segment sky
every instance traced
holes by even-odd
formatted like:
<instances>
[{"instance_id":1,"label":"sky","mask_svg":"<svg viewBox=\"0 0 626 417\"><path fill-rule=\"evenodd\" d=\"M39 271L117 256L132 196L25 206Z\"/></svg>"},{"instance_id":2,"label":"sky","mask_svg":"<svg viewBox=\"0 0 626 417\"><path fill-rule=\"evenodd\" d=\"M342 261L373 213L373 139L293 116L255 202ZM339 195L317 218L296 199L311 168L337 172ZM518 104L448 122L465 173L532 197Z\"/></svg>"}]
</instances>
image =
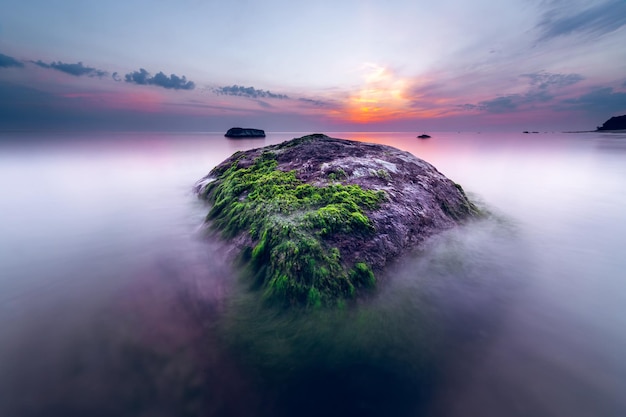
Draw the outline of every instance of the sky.
<instances>
[{"instance_id":1,"label":"sky","mask_svg":"<svg viewBox=\"0 0 626 417\"><path fill-rule=\"evenodd\" d=\"M440 0L428 2L420 0L261 0L108 0L1 0L0 5L0 130L41 129L72 130L156 130L223 131L234 126L261 128L270 131L417 131L514 130L591 130L612 116L626 114L626 0Z\"/></svg>"}]
</instances>

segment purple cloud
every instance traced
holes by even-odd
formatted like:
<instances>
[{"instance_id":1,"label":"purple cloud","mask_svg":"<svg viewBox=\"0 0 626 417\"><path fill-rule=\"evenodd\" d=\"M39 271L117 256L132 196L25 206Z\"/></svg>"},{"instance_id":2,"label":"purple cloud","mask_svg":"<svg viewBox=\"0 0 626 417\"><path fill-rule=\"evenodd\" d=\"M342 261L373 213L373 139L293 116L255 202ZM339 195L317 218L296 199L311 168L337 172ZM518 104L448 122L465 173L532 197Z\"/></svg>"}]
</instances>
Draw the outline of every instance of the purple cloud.
<instances>
[{"instance_id":1,"label":"purple cloud","mask_svg":"<svg viewBox=\"0 0 626 417\"><path fill-rule=\"evenodd\" d=\"M610 0L576 13L568 14L571 8L569 3L563 2L564 7L561 9L554 9L544 13L543 19L537 26L540 32L539 41L544 41L559 37L577 33L583 33L592 34L600 36L617 30L626 24L626 2L623 0Z\"/></svg>"},{"instance_id":2,"label":"purple cloud","mask_svg":"<svg viewBox=\"0 0 626 417\"><path fill-rule=\"evenodd\" d=\"M595 114L611 114L619 112L626 112L626 92L615 91L612 87L604 87L602 88L595 88L589 92L576 98L563 100L557 108L559 110L587 110Z\"/></svg>"},{"instance_id":3,"label":"purple cloud","mask_svg":"<svg viewBox=\"0 0 626 417\"><path fill-rule=\"evenodd\" d=\"M109 74L105 71L90 67L85 66L80 62L73 64L66 63L60 62L53 62L48 64L39 60L37 61L30 61L33 63L43 68L53 69L75 76L81 76L86 75L90 77L101 77Z\"/></svg>"},{"instance_id":4,"label":"purple cloud","mask_svg":"<svg viewBox=\"0 0 626 417\"><path fill-rule=\"evenodd\" d=\"M0 68L17 67L24 67L24 64L14 58L0 53Z\"/></svg>"},{"instance_id":5,"label":"purple cloud","mask_svg":"<svg viewBox=\"0 0 626 417\"><path fill-rule=\"evenodd\" d=\"M236 85L230 86L220 87L213 90L216 94L221 95L239 96L243 97L254 98L263 98L286 99L290 98L286 95L280 94L276 94L266 90L260 90L253 87L245 87Z\"/></svg>"},{"instance_id":6,"label":"purple cloud","mask_svg":"<svg viewBox=\"0 0 626 417\"><path fill-rule=\"evenodd\" d=\"M129 73L125 75L125 81L141 85L156 85L167 89L182 90L193 90L195 87L195 83L187 80L185 76L180 77L172 73L169 77L162 72L157 73L155 76L151 76L149 72L142 68L140 70Z\"/></svg>"},{"instance_id":7,"label":"purple cloud","mask_svg":"<svg viewBox=\"0 0 626 417\"><path fill-rule=\"evenodd\" d=\"M571 85L583 80L584 80L584 76L577 74L568 74L550 73L543 71L532 73L522 74L521 77L529 79L532 86L538 87L540 89L546 89L550 87L563 87Z\"/></svg>"}]
</instances>

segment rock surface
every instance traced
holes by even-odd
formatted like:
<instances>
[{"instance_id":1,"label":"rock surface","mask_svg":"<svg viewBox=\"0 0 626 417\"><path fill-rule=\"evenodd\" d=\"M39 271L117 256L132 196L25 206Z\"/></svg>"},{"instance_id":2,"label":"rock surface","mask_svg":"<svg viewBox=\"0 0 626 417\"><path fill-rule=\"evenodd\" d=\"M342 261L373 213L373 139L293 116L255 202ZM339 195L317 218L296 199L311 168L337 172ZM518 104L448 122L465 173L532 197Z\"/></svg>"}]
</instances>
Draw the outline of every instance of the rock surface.
<instances>
[{"instance_id":1,"label":"rock surface","mask_svg":"<svg viewBox=\"0 0 626 417\"><path fill-rule=\"evenodd\" d=\"M618 116L612 117L608 120L601 126L596 128L598 131L615 130L626 130L626 115L621 115L623 116Z\"/></svg>"},{"instance_id":2,"label":"rock surface","mask_svg":"<svg viewBox=\"0 0 626 417\"><path fill-rule=\"evenodd\" d=\"M434 235L480 213L468 199L460 186L447 178L428 163L408 153L389 146L351 141L315 134L266 147L236 153L217 166L195 186L198 195L213 204L206 221L233 243L251 269L257 284L269 298L277 298L289 304L332 304L353 297L356 290L374 285L379 271L390 261Z\"/></svg>"},{"instance_id":3,"label":"rock surface","mask_svg":"<svg viewBox=\"0 0 626 417\"><path fill-rule=\"evenodd\" d=\"M234 127L229 129L225 135L226 137L233 138L251 138L264 137L266 136L264 130L259 129Z\"/></svg>"}]
</instances>

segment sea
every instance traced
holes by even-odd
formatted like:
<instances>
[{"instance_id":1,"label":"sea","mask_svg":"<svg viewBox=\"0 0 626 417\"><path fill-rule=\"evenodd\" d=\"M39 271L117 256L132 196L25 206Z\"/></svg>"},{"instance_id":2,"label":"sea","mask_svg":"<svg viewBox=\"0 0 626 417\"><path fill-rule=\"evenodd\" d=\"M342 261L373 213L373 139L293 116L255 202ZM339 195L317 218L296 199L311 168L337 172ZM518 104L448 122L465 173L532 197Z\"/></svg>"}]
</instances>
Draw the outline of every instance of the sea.
<instances>
[{"instance_id":1,"label":"sea","mask_svg":"<svg viewBox=\"0 0 626 417\"><path fill-rule=\"evenodd\" d=\"M417 133L323 132L330 136L389 145L411 152L463 186L470 198L489 215L432 237L426 243L391 263L379 276L377 288L341 309L281 310L260 302L260 293L245 280L230 248L203 223L210 207L193 193L194 184L233 152L279 143L311 132L269 132L264 139L226 139L222 133L0 132L0 417L137 416L270 416L605 417L626 416L626 133L431 132L431 139L417 139Z\"/></svg>"}]
</instances>

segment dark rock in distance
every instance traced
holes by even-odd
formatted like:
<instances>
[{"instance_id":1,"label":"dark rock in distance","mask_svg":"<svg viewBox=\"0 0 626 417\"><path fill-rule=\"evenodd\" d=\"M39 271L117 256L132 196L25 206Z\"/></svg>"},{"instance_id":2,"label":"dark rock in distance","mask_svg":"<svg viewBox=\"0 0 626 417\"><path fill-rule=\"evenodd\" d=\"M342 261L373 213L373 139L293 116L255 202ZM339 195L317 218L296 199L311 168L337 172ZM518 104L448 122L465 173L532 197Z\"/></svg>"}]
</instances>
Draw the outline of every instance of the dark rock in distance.
<instances>
[{"instance_id":1,"label":"dark rock in distance","mask_svg":"<svg viewBox=\"0 0 626 417\"><path fill-rule=\"evenodd\" d=\"M262 138L266 136L264 130L258 129L233 127L235 128L230 128L224 136L231 138Z\"/></svg>"},{"instance_id":2,"label":"dark rock in distance","mask_svg":"<svg viewBox=\"0 0 626 417\"><path fill-rule=\"evenodd\" d=\"M218 165L195 186L198 196L212 204L206 221L231 242L254 276L254 286L262 289L267 298L291 305L337 305L354 296L359 289L374 286L377 275L390 261L418 245L430 236L453 227L466 219L478 216L480 211L468 200L461 186L448 179L433 166L409 153L389 146L332 138L322 134L313 134L274 145L236 153Z\"/></svg>"},{"instance_id":3,"label":"dark rock in distance","mask_svg":"<svg viewBox=\"0 0 626 417\"><path fill-rule=\"evenodd\" d=\"M431 136L427 134L424 134L417 136L417 138L424 139L432 138L431 137Z\"/></svg>"},{"instance_id":4,"label":"dark rock in distance","mask_svg":"<svg viewBox=\"0 0 626 417\"><path fill-rule=\"evenodd\" d=\"M623 116L618 116L612 117L608 120L601 126L597 127L597 131L618 130L626 130L626 115L621 115Z\"/></svg>"}]
</instances>

